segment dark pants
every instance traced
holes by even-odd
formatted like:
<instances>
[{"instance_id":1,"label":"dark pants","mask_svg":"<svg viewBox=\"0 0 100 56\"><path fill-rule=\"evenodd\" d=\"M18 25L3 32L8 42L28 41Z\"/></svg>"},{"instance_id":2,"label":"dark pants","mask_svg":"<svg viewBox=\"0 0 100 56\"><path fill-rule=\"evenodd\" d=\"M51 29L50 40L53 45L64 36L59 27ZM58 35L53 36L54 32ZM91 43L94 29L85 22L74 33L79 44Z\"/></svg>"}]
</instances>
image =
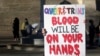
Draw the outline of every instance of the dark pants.
<instances>
[{"instance_id":1,"label":"dark pants","mask_svg":"<svg viewBox=\"0 0 100 56\"><path fill-rule=\"evenodd\" d=\"M93 46L94 44L94 37L95 35L94 34L90 34L89 37L89 42L90 46Z\"/></svg>"},{"instance_id":2,"label":"dark pants","mask_svg":"<svg viewBox=\"0 0 100 56\"><path fill-rule=\"evenodd\" d=\"M13 31L14 38L19 38L19 30L17 31Z\"/></svg>"}]
</instances>

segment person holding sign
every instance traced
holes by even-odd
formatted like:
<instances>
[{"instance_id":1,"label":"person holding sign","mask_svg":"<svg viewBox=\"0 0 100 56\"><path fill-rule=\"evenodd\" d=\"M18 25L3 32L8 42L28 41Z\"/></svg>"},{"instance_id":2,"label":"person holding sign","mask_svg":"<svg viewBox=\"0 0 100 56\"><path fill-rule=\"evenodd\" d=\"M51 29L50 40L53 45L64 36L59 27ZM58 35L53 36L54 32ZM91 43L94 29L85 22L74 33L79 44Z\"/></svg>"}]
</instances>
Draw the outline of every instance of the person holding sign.
<instances>
[{"instance_id":1,"label":"person holding sign","mask_svg":"<svg viewBox=\"0 0 100 56\"><path fill-rule=\"evenodd\" d=\"M89 44L91 48L94 44L94 42L95 30L94 21L93 20L89 20L90 25L89 28Z\"/></svg>"},{"instance_id":2,"label":"person holding sign","mask_svg":"<svg viewBox=\"0 0 100 56\"><path fill-rule=\"evenodd\" d=\"M44 34L45 37L44 38L45 42L44 40L45 48L44 48L45 50L45 56L85 56L85 22L84 24L85 16L85 6L83 5L44 5L44 28L49 32L46 35ZM64 4L63 2L62 4Z\"/></svg>"}]
</instances>

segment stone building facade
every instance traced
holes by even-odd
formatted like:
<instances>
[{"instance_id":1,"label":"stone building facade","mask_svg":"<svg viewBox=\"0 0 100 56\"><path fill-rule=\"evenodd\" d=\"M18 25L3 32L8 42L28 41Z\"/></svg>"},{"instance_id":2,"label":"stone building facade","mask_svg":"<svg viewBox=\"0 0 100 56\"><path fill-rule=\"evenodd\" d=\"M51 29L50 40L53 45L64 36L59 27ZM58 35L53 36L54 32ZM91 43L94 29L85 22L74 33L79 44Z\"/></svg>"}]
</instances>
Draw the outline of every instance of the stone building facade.
<instances>
[{"instance_id":1,"label":"stone building facade","mask_svg":"<svg viewBox=\"0 0 100 56\"><path fill-rule=\"evenodd\" d=\"M36 22L37 23L41 22L40 21L40 0L0 0L0 37L3 36L12 36L13 35L12 32L12 24L15 17L18 17L20 21L20 26L21 24L24 20L25 18L29 18L28 19L31 24ZM100 15L98 14L100 14L96 9L95 0L66 0L72 3L73 4L85 4L86 6L86 19L92 19L98 22ZM46 4L58 4L63 0L46 0ZM95 24L97 24L96 22Z\"/></svg>"},{"instance_id":2,"label":"stone building facade","mask_svg":"<svg viewBox=\"0 0 100 56\"><path fill-rule=\"evenodd\" d=\"M100 11L99 11L95 8L97 8L96 2L97 0L84 0L84 3L86 7L86 20L87 20L86 24L86 28L88 31L89 21L91 19L94 21L95 27L97 26L100 20ZM100 1L98 0L98 2L100 6Z\"/></svg>"},{"instance_id":3,"label":"stone building facade","mask_svg":"<svg viewBox=\"0 0 100 56\"><path fill-rule=\"evenodd\" d=\"M0 0L0 36L12 36L13 35L12 32L12 27L13 21L15 17L18 17L20 21L20 25L24 20L25 18L29 18L28 19L31 24L37 22L39 22L40 12L40 0Z\"/></svg>"}]
</instances>

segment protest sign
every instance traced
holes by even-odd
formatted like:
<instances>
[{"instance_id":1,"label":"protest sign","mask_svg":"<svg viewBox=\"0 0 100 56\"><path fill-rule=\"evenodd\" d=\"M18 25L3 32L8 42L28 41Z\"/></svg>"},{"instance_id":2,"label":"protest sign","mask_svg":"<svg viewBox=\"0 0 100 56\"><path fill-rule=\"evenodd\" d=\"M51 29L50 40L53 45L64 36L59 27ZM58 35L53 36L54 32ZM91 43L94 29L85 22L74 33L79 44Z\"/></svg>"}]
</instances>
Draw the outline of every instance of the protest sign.
<instances>
[{"instance_id":1,"label":"protest sign","mask_svg":"<svg viewBox=\"0 0 100 56\"><path fill-rule=\"evenodd\" d=\"M44 27L47 31L47 33L45 37L44 36L44 41L45 49L44 47L45 55L46 56L85 56L85 6L83 5L44 5Z\"/></svg>"}]
</instances>

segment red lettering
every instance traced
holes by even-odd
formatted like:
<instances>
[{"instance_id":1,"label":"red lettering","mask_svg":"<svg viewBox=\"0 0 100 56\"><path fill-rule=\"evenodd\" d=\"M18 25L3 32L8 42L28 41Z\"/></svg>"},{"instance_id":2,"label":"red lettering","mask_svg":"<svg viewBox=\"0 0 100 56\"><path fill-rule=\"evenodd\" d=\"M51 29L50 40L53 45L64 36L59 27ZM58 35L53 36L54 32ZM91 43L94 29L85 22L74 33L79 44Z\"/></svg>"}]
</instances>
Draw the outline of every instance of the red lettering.
<instances>
[{"instance_id":1,"label":"red lettering","mask_svg":"<svg viewBox=\"0 0 100 56\"><path fill-rule=\"evenodd\" d=\"M69 22L67 23L71 25L73 22L73 21L72 17L68 17L67 21Z\"/></svg>"},{"instance_id":2,"label":"red lettering","mask_svg":"<svg viewBox=\"0 0 100 56\"><path fill-rule=\"evenodd\" d=\"M64 25L66 25L67 22L66 17L62 17L64 18L62 20Z\"/></svg>"},{"instance_id":3,"label":"red lettering","mask_svg":"<svg viewBox=\"0 0 100 56\"><path fill-rule=\"evenodd\" d=\"M59 18L59 16L57 19L58 25L62 25L62 23Z\"/></svg>"},{"instance_id":4,"label":"red lettering","mask_svg":"<svg viewBox=\"0 0 100 56\"><path fill-rule=\"evenodd\" d=\"M57 24L56 17L52 17L52 24L55 25Z\"/></svg>"},{"instance_id":5,"label":"red lettering","mask_svg":"<svg viewBox=\"0 0 100 56\"><path fill-rule=\"evenodd\" d=\"M57 45L59 44L55 45L50 45L49 48L49 53L52 54L56 55L61 54L62 55L66 54L67 55L72 55L75 54L73 55L79 56L80 55L79 46L78 44L72 45L69 44L65 45L61 44L63 45Z\"/></svg>"},{"instance_id":6,"label":"red lettering","mask_svg":"<svg viewBox=\"0 0 100 56\"><path fill-rule=\"evenodd\" d=\"M62 54L68 54L68 52L67 45L61 45L62 49Z\"/></svg>"},{"instance_id":7,"label":"red lettering","mask_svg":"<svg viewBox=\"0 0 100 56\"><path fill-rule=\"evenodd\" d=\"M83 37L81 33L80 32L77 36L78 38L78 42L83 42L82 37Z\"/></svg>"},{"instance_id":8,"label":"red lettering","mask_svg":"<svg viewBox=\"0 0 100 56\"><path fill-rule=\"evenodd\" d=\"M49 48L50 55L51 54L53 53L56 54L55 49L55 45L50 45Z\"/></svg>"},{"instance_id":9,"label":"red lettering","mask_svg":"<svg viewBox=\"0 0 100 56\"><path fill-rule=\"evenodd\" d=\"M76 18L74 15L73 19L74 17L73 22L74 24L78 24L79 20L77 16Z\"/></svg>"},{"instance_id":10,"label":"red lettering","mask_svg":"<svg viewBox=\"0 0 100 56\"><path fill-rule=\"evenodd\" d=\"M79 18L75 16L71 17L70 15L69 17L63 16L62 18L54 16L52 18L52 25L64 25L71 24L69 25L74 24L78 24L79 20Z\"/></svg>"},{"instance_id":11,"label":"red lettering","mask_svg":"<svg viewBox=\"0 0 100 56\"><path fill-rule=\"evenodd\" d=\"M76 51L73 53L78 56L79 56L80 52L79 49L79 45L77 44L74 45Z\"/></svg>"},{"instance_id":12,"label":"red lettering","mask_svg":"<svg viewBox=\"0 0 100 56\"><path fill-rule=\"evenodd\" d=\"M73 43L78 42L83 42L82 38L82 34L62 34L63 38L64 38L64 42L70 42L68 43L75 42Z\"/></svg>"},{"instance_id":13,"label":"red lettering","mask_svg":"<svg viewBox=\"0 0 100 56\"><path fill-rule=\"evenodd\" d=\"M61 54L61 52L62 54L61 49L59 45L57 45L56 51L55 49L56 54Z\"/></svg>"},{"instance_id":14,"label":"red lettering","mask_svg":"<svg viewBox=\"0 0 100 56\"><path fill-rule=\"evenodd\" d=\"M68 51L70 55L72 55L74 51L74 49L72 45L68 45Z\"/></svg>"},{"instance_id":15,"label":"red lettering","mask_svg":"<svg viewBox=\"0 0 100 56\"><path fill-rule=\"evenodd\" d=\"M59 39L58 38L58 34L48 34L46 38L46 39L48 43L52 43L53 41L53 43L57 42L58 44Z\"/></svg>"}]
</instances>

